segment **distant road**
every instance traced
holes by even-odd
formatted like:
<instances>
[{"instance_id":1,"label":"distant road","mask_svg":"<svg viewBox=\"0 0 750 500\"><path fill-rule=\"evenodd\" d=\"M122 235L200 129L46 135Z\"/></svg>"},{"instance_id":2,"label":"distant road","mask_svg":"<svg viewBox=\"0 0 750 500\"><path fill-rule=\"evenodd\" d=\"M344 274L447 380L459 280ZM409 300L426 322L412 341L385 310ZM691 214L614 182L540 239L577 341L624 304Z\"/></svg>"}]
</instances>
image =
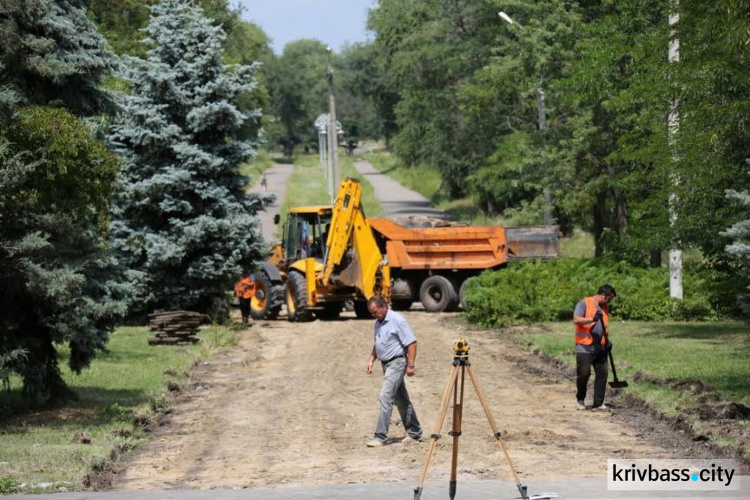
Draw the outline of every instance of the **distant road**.
<instances>
[{"instance_id":1,"label":"distant road","mask_svg":"<svg viewBox=\"0 0 750 500\"><path fill-rule=\"evenodd\" d=\"M261 193L268 192L276 195L276 201L265 209L267 210L257 213L261 223L261 233L268 244L270 244L277 241L276 234L276 226L273 221L275 215L279 212L280 208L284 201L288 180L293 170L294 166L290 164L275 164L264 172L267 179L267 191L261 186L260 179L247 190L251 193Z\"/></svg>"}]
</instances>

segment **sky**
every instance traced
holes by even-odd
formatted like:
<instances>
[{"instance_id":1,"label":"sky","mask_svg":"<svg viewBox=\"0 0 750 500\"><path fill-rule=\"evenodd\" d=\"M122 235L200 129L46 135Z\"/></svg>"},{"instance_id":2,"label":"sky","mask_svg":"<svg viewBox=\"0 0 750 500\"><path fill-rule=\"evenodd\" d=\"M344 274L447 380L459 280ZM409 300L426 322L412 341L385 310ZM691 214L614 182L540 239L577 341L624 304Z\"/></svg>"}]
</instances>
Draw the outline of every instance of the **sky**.
<instances>
[{"instance_id":1,"label":"sky","mask_svg":"<svg viewBox=\"0 0 750 500\"><path fill-rule=\"evenodd\" d=\"M304 38L316 39L330 46L338 54L346 43L364 42L372 38L366 31L367 11L375 5L376 0L236 0L230 4L240 4L243 9L243 19L253 22L259 25L271 40L271 46L275 54L281 54L286 43Z\"/></svg>"}]
</instances>

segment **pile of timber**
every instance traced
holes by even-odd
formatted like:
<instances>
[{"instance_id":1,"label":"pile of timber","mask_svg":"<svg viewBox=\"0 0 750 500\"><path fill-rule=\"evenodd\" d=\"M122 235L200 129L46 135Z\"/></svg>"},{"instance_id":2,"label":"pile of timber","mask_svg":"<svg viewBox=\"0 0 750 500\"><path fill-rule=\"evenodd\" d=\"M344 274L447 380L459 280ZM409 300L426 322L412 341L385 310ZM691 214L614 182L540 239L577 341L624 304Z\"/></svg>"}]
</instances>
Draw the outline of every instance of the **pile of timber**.
<instances>
[{"instance_id":1,"label":"pile of timber","mask_svg":"<svg viewBox=\"0 0 750 500\"><path fill-rule=\"evenodd\" d=\"M151 332L155 335L147 341L151 345L173 345L195 343L201 341L196 335L201 325L207 321L207 316L199 313L188 311L171 311L169 312L155 313L149 315L149 324Z\"/></svg>"}]
</instances>

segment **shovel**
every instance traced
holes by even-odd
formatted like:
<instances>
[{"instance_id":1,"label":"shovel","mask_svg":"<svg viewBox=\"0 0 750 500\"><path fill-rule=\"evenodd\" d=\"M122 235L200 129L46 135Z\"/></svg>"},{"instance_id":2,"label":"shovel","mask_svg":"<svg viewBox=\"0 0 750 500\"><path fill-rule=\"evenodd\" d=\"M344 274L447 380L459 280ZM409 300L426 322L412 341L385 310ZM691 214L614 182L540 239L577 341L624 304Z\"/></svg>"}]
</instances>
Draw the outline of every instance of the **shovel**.
<instances>
[{"instance_id":1,"label":"shovel","mask_svg":"<svg viewBox=\"0 0 750 500\"><path fill-rule=\"evenodd\" d=\"M623 388L628 387L628 382L623 380L622 381L618 380L617 374L613 357L611 349L607 351L608 356L614 379L614 381L609 381L609 386L613 388ZM604 331L605 338L608 337L608 332L604 326L605 330Z\"/></svg>"},{"instance_id":2,"label":"shovel","mask_svg":"<svg viewBox=\"0 0 750 500\"><path fill-rule=\"evenodd\" d=\"M614 378L614 381L609 382L610 387L615 388L623 388L628 387L628 382L623 380L622 381L618 380L614 362L611 350L607 352L610 364Z\"/></svg>"}]
</instances>

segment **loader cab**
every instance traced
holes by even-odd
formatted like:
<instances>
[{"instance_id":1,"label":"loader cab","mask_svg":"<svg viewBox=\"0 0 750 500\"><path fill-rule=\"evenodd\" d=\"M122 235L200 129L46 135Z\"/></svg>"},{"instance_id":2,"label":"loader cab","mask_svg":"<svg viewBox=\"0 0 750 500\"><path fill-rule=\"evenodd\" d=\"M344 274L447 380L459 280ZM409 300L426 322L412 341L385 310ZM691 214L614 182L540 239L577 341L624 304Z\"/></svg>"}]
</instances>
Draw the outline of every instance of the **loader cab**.
<instances>
[{"instance_id":1,"label":"loader cab","mask_svg":"<svg viewBox=\"0 0 750 500\"><path fill-rule=\"evenodd\" d=\"M326 248L327 230L331 222L332 212L331 207L307 207L291 209L288 215L284 227L283 247L284 259L288 264L310 257L323 262L325 258Z\"/></svg>"}]
</instances>

